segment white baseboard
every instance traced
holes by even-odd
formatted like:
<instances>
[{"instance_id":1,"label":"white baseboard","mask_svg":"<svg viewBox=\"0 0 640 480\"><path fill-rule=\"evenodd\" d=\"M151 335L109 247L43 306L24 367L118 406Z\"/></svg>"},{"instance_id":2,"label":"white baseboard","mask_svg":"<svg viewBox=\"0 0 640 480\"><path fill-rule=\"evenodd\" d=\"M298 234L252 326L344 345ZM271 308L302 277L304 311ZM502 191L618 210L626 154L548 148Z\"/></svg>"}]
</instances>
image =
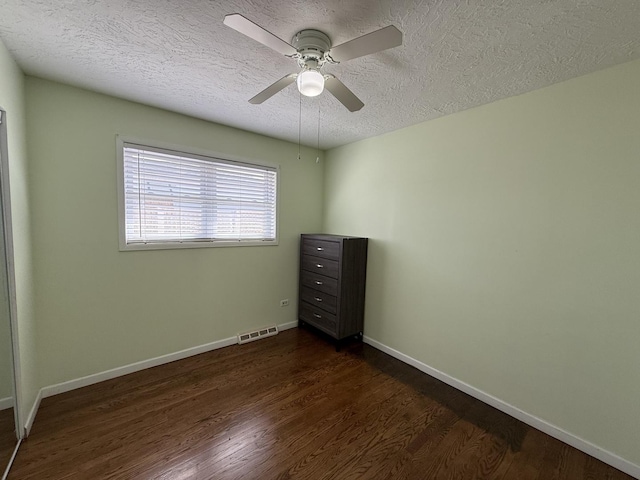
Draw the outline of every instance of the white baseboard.
<instances>
[{"instance_id":1,"label":"white baseboard","mask_svg":"<svg viewBox=\"0 0 640 480\"><path fill-rule=\"evenodd\" d=\"M296 328L298 325L298 321L292 321L294 322L290 322L278 325L278 330L281 331L287 330L289 329Z\"/></svg>"},{"instance_id":2,"label":"white baseboard","mask_svg":"<svg viewBox=\"0 0 640 480\"><path fill-rule=\"evenodd\" d=\"M6 409L13 408L14 404L14 401L13 397L6 397L8 398L4 398L0 399L0 410L4 410Z\"/></svg>"},{"instance_id":3,"label":"white baseboard","mask_svg":"<svg viewBox=\"0 0 640 480\"><path fill-rule=\"evenodd\" d=\"M43 389L40 389L37 395L33 405L26 419L24 430L24 437L28 437L30 433L32 427L43 396Z\"/></svg>"},{"instance_id":4,"label":"white baseboard","mask_svg":"<svg viewBox=\"0 0 640 480\"><path fill-rule=\"evenodd\" d=\"M237 337L235 336L202 345L123 366L61 383L43 387L40 391L32 409L27 419L25 428L27 436L28 435L36 415L41 399L115 378L146 369L186 358L203 353L232 345L237 344ZM279 332L296 327L299 323L295 321L278 325Z\"/></svg>"},{"instance_id":5,"label":"white baseboard","mask_svg":"<svg viewBox=\"0 0 640 480\"><path fill-rule=\"evenodd\" d=\"M237 343L237 338L236 336L224 339L172 353L130 364L94 374L89 375L76 379L48 386L42 388L42 399L55 395L98 383L104 381L164 364L179 360L203 353L232 345Z\"/></svg>"},{"instance_id":6,"label":"white baseboard","mask_svg":"<svg viewBox=\"0 0 640 480\"><path fill-rule=\"evenodd\" d=\"M12 465L14 461L22 441L22 439L18 439L17 443L13 451L11 458L10 458L8 463L2 476L2 480L7 480L8 475Z\"/></svg>"},{"instance_id":7,"label":"white baseboard","mask_svg":"<svg viewBox=\"0 0 640 480\"><path fill-rule=\"evenodd\" d=\"M517 419L614 467L640 480L640 466L624 459L619 456L593 444L546 421L519 409L495 397L430 366L381 343L365 335L363 341L375 348L467 394Z\"/></svg>"}]
</instances>

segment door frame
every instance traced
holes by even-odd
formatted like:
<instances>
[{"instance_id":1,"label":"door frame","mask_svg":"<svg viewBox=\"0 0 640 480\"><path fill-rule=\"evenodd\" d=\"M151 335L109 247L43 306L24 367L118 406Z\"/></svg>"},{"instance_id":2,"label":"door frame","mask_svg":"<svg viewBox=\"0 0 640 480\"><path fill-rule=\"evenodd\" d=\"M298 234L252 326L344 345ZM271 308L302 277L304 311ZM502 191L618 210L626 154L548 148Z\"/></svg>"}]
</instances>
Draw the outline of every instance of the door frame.
<instances>
[{"instance_id":1,"label":"door frame","mask_svg":"<svg viewBox=\"0 0 640 480\"><path fill-rule=\"evenodd\" d=\"M16 434L18 443L23 439L25 434L21 406L21 386L19 381L21 372L20 365L18 334L16 290L12 219L9 167L7 132L7 111L0 106L0 198L2 205L1 213L4 230L5 254L9 304L13 367L14 375L13 381L14 393L14 418L16 426Z\"/></svg>"}]
</instances>

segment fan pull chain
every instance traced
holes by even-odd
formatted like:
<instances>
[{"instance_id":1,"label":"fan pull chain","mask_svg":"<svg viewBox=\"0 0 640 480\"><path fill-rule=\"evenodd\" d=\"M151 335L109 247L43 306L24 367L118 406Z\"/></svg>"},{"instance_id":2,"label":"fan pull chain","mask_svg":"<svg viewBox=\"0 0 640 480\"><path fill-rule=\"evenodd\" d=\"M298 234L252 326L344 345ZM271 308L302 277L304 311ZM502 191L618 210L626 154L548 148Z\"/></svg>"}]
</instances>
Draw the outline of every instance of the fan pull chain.
<instances>
[{"instance_id":1,"label":"fan pull chain","mask_svg":"<svg viewBox=\"0 0 640 480\"><path fill-rule=\"evenodd\" d=\"M320 150L319 146L320 142L320 101L318 101L318 115L317 136L317 152L316 163L319 163L320 157L319 158Z\"/></svg>"},{"instance_id":2,"label":"fan pull chain","mask_svg":"<svg viewBox=\"0 0 640 480\"><path fill-rule=\"evenodd\" d=\"M302 159L301 158L301 122L302 114L301 116L302 106L302 95L300 92L299 97L299 128L298 149L298 160Z\"/></svg>"}]
</instances>

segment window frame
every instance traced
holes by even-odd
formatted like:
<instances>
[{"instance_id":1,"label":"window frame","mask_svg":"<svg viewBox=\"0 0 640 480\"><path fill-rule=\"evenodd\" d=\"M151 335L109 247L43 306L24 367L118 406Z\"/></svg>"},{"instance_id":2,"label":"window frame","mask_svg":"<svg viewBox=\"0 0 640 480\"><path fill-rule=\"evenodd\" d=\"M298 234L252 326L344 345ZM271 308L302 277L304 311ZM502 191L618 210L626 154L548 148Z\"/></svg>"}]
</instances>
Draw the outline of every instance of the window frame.
<instances>
[{"instance_id":1,"label":"window frame","mask_svg":"<svg viewBox=\"0 0 640 480\"><path fill-rule=\"evenodd\" d=\"M118 212L119 251L162 250L192 248L274 246L279 245L280 215L280 165L254 159L249 159L233 155L152 140L122 135L117 134L116 139ZM276 231L274 240L222 240L200 241L137 243L127 244L126 233L125 190L124 167L124 150L125 144L164 151L168 153L190 156L203 160L214 161L218 160L224 163L234 163L248 166L265 167L276 170L276 212L275 227Z\"/></svg>"}]
</instances>

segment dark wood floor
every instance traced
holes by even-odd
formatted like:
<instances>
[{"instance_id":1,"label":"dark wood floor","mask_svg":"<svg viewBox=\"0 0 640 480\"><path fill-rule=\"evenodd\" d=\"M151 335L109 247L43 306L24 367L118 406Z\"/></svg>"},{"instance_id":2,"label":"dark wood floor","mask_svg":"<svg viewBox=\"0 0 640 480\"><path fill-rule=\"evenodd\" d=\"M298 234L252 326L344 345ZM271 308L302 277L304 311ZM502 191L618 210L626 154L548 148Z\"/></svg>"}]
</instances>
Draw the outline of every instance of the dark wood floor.
<instances>
[{"instance_id":1,"label":"dark wood floor","mask_svg":"<svg viewBox=\"0 0 640 480\"><path fill-rule=\"evenodd\" d=\"M626 475L366 345L356 344L337 352L331 345L305 330L293 329L274 337L241 346L232 346L43 400L30 436L22 445L8 479L430 479L489 479L548 480L555 479L630 480Z\"/></svg>"},{"instance_id":2,"label":"dark wood floor","mask_svg":"<svg viewBox=\"0 0 640 480\"><path fill-rule=\"evenodd\" d=\"M0 478L5 470L5 468L11 458L17 442L15 431L14 412L13 408L7 408L9 409L0 410Z\"/></svg>"}]
</instances>

